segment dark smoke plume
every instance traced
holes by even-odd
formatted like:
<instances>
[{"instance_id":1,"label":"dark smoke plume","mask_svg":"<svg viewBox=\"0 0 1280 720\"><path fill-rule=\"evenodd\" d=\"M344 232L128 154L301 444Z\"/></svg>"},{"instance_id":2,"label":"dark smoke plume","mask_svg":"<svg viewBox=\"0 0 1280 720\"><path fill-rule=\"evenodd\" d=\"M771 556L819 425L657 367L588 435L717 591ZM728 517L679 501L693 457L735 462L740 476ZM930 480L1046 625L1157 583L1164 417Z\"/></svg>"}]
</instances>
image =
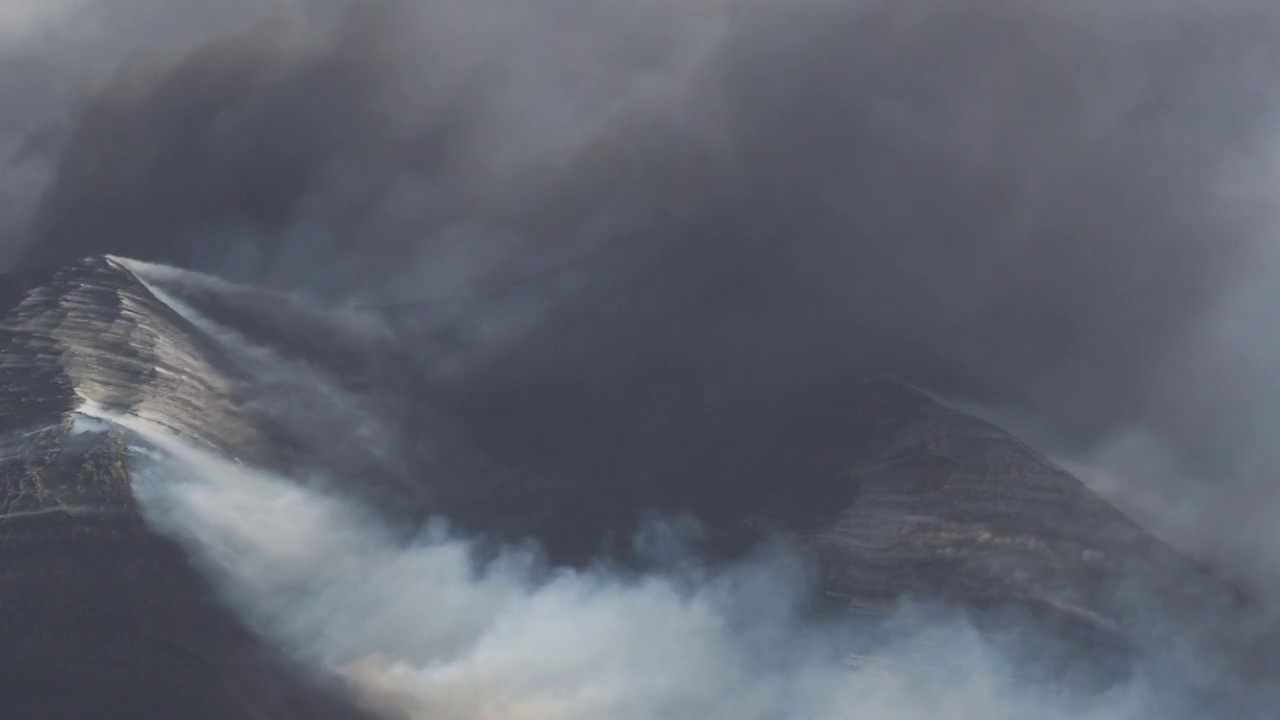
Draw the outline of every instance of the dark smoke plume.
<instances>
[{"instance_id":1,"label":"dark smoke plume","mask_svg":"<svg viewBox=\"0 0 1280 720\"><path fill-rule=\"evenodd\" d=\"M541 301L540 323L517 355L481 351L474 372L518 383L591 387L604 405L628 402L625 378L668 372L696 378L709 393L770 399L856 373L889 372L936 392L1009 413L1062 454L1125 454L1123 441L1140 437L1142 473L1122 480L1120 494L1154 495L1162 508L1219 496L1190 514L1196 528L1272 494L1263 450L1271 444L1276 391L1267 375L1277 354L1270 328L1276 99L1269 85L1280 69L1280 10L1253 0L1065 3L1048 0L807 0L800 2L548 0L239 4L215 32L191 20L200 3L171 1L144 26L174 29L164 50L126 32L138 8L117 10L118 32L95 26L83 58L132 58L81 89L49 99L19 88L17 70L6 69L4 93L47 105L74 96L64 124L30 130L18 109L0 119L26 133L5 167L4 184L27 193L4 226L14 264L28 266L105 252L170 263L342 301L482 304L514 287ZM38 52L14 45L14 62L37 63ZM67 16L98 12L90 2ZM126 36L135 54L117 52Z\"/></svg>"}]
</instances>

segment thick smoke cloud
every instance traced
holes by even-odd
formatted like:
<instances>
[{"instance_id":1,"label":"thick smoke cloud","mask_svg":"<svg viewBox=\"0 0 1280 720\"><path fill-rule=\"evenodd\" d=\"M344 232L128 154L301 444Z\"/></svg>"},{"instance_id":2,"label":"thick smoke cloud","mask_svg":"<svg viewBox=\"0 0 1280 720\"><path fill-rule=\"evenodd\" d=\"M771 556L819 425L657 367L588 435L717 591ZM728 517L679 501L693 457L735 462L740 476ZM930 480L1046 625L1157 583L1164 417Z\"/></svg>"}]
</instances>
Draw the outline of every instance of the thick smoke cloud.
<instances>
[{"instance_id":1,"label":"thick smoke cloud","mask_svg":"<svg viewBox=\"0 0 1280 720\"><path fill-rule=\"evenodd\" d=\"M39 53L27 31L6 36L5 96L31 98L5 113L4 135L15 148L4 173L7 249L21 266L110 251L361 303L489 298L525 278L518 301L552 298L542 326L515 354L481 352L471 365L480 382L580 387L603 407L630 403L628 377L693 376L722 395L769 399L857 372L892 372L939 393L1004 410L1058 452L1102 455L1109 470L1125 469L1115 493L1149 508L1187 507L1180 534L1267 504L1277 396L1268 372L1278 354L1267 323L1272 310L1274 147L1277 11L1262 1L1062 3L1041 0L718 2L576 0L480 2L239 3L215 24L202 3L174 1L146 12L145 38L130 31L141 10L86 1L65 11L96 42ZM75 77L93 61L97 79L79 91L31 82L24 66L57 78ZM1252 529L1222 547L1275 557ZM32 116L64 121L31 126Z\"/></svg>"}]
</instances>

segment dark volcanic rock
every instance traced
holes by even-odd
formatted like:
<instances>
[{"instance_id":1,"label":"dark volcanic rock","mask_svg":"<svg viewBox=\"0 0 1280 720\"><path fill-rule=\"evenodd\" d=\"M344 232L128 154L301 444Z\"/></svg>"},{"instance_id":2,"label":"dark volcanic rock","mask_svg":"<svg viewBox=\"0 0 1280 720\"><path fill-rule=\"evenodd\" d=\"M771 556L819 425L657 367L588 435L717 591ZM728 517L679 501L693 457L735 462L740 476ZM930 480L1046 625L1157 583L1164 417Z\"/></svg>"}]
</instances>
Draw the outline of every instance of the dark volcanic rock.
<instances>
[{"instance_id":1,"label":"dark volcanic rock","mask_svg":"<svg viewBox=\"0 0 1280 720\"><path fill-rule=\"evenodd\" d=\"M1003 431L891 379L851 379L837 387L792 385L741 393L750 383L721 383L720 370L658 356L650 368L631 361L626 379L608 372L516 373L489 366L451 383L433 383L429 357L388 324L319 311L290 299L109 258L95 258L38 277L10 278L0 287L0 641L0 694L30 717L324 718L356 715L335 689L298 673L273 655L221 606L176 548L146 530L133 503L122 435L76 427L73 410L86 401L146 418L244 461L294 473L322 472L331 489L359 499L411 530L431 515L446 515L465 530L500 540L538 539L557 562L582 562L604 550L627 554L624 540L650 512L691 513L705 525L708 554L732 556L772 533L792 535L814 559L827 596L843 607L880 612L905 596L943 602L997 618L1013 608L1082 639L1085 647L1115 646L1135 637L1139 609L1156 604L1177 614L1240 607L1233 591L1147 533L1076 480Z\"/></svg>"},{"instance_id":2,"label":"dark volcanic rock","mask_svg":"<svg viewBox=\"0 0 1280 720\"><path fill-rule=\"evenodd\" d=\"M31 282L4 286L4 320L0 330L0 578L0 690L5 718L189 718L261 720L364 717L337 686L305 674L262 645L215 597L178 548L148 531L132 498L122 434L74 426L70 412L82 401L75 395L87 369L101 362L132 385L86 386L102 400L129 406L139 403L141 391L165 388L157 377L163 368L148 357L148 338L121 326L131 311L127 303L138 298L119 293L110 262L94 261ZM172 412L199 414L179 397L158 395L155 402L175 402Z\"/></svg>"}]
</instances>

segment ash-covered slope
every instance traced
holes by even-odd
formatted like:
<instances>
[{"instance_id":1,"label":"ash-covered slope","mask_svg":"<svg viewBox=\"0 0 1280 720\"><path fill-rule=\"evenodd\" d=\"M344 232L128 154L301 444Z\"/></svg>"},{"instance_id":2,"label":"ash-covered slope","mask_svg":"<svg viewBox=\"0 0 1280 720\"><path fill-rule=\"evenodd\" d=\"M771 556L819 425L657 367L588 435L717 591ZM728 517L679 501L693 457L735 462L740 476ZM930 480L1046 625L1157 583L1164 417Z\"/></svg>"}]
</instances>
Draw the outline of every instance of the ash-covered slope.
<instances>
[{"instance_id":1,"label":"ash-covered slope","mask_svg":"<svg viewBox=\"0 0 1280 720\"><path fill-rule=\"evenodd\" d=\"M580 562L602 551L626 553L624 538L648 512L692 513L706 526L706 552L733 555L774 531L796 536L819 568L827 597L862 610L882 611L904 595L982 611L1027 608L1051 629L1078 632L1088 647L1132 637L1138 609L1150 598L1187 612L1234 601L1231 593L1065 473L1001 430L890 379L863 379L780 394L716 396L713 378L676 369L603 386L597 376L562 385L483 369L457 382L442 382L413 338L381 319L317 310L298 302L186 273L112 258L91 258L42 275L7 278L0 293L0 556L3 697L40 717L85 716L80 698L100 698L124 717L347 717L355 713L334 691L287 668L219 604L176 547L150 533L140 519L130 484L127 432L87 432L84 405L141 417L237 460L285 472L374 507L390 522L411 530L430 516L447 516L467 532L503 539L538 538L555 561Z\"/></svg>"}]
</instances>

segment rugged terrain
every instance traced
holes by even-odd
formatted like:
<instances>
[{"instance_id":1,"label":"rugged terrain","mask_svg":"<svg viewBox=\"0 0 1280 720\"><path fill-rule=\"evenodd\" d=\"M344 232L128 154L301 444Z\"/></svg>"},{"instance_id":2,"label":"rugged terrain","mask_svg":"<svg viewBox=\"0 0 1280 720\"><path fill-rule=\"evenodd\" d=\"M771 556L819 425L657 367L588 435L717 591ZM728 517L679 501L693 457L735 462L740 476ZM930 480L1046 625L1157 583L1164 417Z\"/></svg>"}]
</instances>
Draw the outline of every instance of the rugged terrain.
<instances>
[{"instance_id":1,"label":"rugged terrain","mask_svg":"<svg viewBox=\"0 0 1280 720\"><path fill-rule=\"evenodd\" d=\"M156 362L158 345L167 341L144 289L128 282L128 274L108 261L95 260L26 282L10 277L3 288L5 310L0 343L0 568L4 581L0 594L0 689L7 717L36 718L362 718L339 690L288 665L216 601L210 588L176 547L147 530L132 496L122 432L87 432L86 419L72 420L82 392L123 407L138 407L145 396L167 405L168 412L200 422L200 408L186 403L210 396L198 375L178 373ZM190 388L184 393L165 383L166 378Z\"/></svg>"},{"instance_id":2,"label":"rugged terrain","mask_svg":"<svg viewBox=\"0 0 1280 720\"><path fill-rule=\"evenodd\" d=\"M672 365L620 385L511 382L496 371L453 383L439 380L407 327L394 318L363 318L175 271L103 257L0 280L0 642L0 697L22 717L357 718L359 714L335 681L311 677L277 656L222 605L176 546L147 530L132 495L127 432L97 428L76 410L86 404L143 417L238 460L293 473L322 468L334 489L371 505L406 530L434 515L446 515L468 532L500 540L539 539L554 561L578 563L603 553L627 559L626 536L651 512L693 514L705 527L705 553L730 556L775 533L792 538L816 564L825 596L839 612L885 613L904 596L959 607L999 623L1011 613L1038 618L1043 627L1109 659L1162 630L1139 610L1157 601L1170 619L1245 607L1244 598L1138 526L1074 478L998 427L947 407L892 378L851 378L843 384L757 397L717 396L714 379Z\"/></svg>"}]
</instances>

